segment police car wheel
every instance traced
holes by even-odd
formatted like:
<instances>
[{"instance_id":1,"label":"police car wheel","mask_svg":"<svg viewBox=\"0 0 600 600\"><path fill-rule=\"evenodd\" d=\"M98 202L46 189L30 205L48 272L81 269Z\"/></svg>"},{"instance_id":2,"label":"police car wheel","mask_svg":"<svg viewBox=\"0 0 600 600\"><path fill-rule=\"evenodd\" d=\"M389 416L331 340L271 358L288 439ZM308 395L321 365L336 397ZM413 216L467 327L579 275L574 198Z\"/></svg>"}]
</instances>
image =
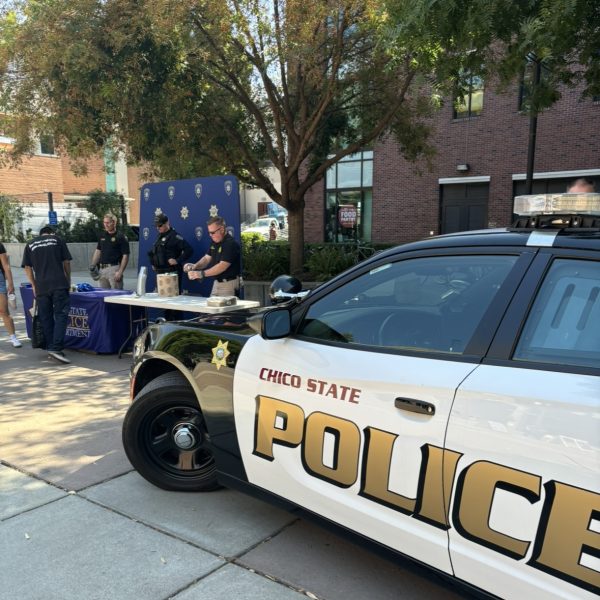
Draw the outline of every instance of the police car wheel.
<instances>
[{"instance_id":1,"label":"police car wheel","mask_svg":"<svg viewBox=\"0 0 600 600\"><path fill-rule=\"evenodd\" d=\"M178 373L167 373L158 377L143 388L136 397L125 416L122 433L123 445L128 458L136 470L151 483L166 490L183 491L210 491L218 488L214 457L208 443L206 426L195 395L183 376Z\"/></svg>"}]
</instances>

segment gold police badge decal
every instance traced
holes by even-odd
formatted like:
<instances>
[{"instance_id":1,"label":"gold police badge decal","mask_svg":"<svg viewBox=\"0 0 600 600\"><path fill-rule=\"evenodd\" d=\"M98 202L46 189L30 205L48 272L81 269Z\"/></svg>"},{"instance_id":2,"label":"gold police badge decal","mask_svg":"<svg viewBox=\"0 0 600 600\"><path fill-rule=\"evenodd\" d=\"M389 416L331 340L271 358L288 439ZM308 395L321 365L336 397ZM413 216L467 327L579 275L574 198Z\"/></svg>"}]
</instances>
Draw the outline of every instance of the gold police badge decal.
<instances>
[{"instance_id":1,"label":"gold police badge decal","mask_svg":"<svg viewBox=\"0 0 600 600\"><path fill-rule=\"evenodd\" d=\"M226 366L226 360L230 353L228 349L228 342L223 342L219 340L217 345L212 348L213 357L211 361L213 365L214 363L218 371L222 366Z\"/></svg>"}]
</instances>

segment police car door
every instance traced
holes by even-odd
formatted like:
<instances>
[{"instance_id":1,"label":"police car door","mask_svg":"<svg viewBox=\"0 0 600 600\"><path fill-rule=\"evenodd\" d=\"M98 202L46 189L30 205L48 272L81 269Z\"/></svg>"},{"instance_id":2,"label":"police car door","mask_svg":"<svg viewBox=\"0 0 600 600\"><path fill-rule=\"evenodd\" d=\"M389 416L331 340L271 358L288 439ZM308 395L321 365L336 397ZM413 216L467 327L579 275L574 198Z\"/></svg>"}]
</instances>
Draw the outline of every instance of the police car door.
<instances>
[{"instance_id":1,"label":"police car door","mask_svg":"<svg viewBox=\"0 0 600 600\"><path fill-rule=\"evenodd\" d=\"M467 249L462 255L410 255L400 260L382 259L368 268L363 267L306 299L294 312L295 335L280 340L266 340L256 335L244 347L235 368L234 405L236 428L248 480L317 514L446 572L452 572L448 554L447 521L449 491L456 464L452 457L442 464L442 447L451 404L458 384L475 368L494 323L494 302L508 302L498 290L519 259L517 255L481 255Z\"/></svg>"},{"instance_id":2,"label":"police car door","mask_svg":"<svg viewBox=\"0 0 600 600\"><path fill-rule=\"evenodd\" d=\"M447 449L462 454L453 502L450 547L455 575L504 598L592 598L600 594L600 263L597 252L545 249L541 250L513 300L483 364L459 388L448 428Z\"/></svg>"}]
</instances>

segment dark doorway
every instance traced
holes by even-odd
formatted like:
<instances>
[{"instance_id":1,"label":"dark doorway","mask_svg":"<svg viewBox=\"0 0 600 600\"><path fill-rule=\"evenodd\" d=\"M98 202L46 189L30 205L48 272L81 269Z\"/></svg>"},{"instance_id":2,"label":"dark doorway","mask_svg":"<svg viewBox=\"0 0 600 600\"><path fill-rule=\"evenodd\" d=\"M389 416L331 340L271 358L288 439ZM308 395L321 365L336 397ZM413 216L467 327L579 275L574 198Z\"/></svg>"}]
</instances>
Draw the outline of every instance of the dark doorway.
<instances>
[{"instance_id":1,"label":"dark doorway","mask_svg":"<svg viewBox=\"0 0 600 600\"><path fill-rule=\"evenodd\" d=\"M462 184L454 184L442 185L441 190L442 194L441 203L441 233L449 233L487 228L487 223L489 188L489 183L466 183Z\"/></svg>"}]
</instances>

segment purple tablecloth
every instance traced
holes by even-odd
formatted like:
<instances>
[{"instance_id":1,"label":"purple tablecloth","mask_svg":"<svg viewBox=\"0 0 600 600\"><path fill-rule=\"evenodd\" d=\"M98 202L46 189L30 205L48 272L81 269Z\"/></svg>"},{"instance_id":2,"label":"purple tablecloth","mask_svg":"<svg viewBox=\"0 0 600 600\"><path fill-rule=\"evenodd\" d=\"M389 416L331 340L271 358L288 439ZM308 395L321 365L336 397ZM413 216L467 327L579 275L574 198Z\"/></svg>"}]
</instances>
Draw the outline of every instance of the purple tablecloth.
<instances>
[{"instance_id":1,"label":"purple tablecloth","mask_svg":"<svg viewBox=\"0 0 600 600\"><path fill-rule=\"evenodd\" d=\"M129 312L129 306L104 303L104 298L109 295L132 294L129 290L108 290L94 287L94 291L84 292L70 292L70 299L71 305L65 340L65 347L90 351L98 353L117 353L128 338L130 325ZM30 338L32 321L30 312L33 302L33 294L30 284L22 284L20 290L26 322L27 333ZM134 306L135 311L141 310Z\"/></svg>"}]
</instances>

